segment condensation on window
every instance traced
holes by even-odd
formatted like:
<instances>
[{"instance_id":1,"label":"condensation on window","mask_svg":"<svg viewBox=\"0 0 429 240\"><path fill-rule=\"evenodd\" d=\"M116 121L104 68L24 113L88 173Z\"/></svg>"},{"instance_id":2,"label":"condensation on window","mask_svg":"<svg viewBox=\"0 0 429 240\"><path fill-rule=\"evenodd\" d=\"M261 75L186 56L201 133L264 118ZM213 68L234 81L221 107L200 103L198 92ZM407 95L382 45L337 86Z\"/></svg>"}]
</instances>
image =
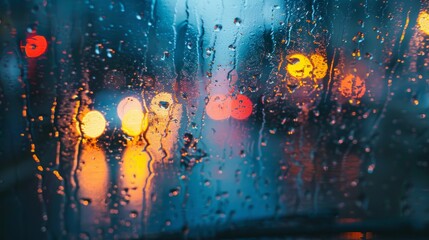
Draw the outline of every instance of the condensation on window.
<instances>
[{"instance_id":1,"label":"condensation on window","mask_svg":"<svg viewBox=\"0 0 429 240\"><path fill-rule=\"evenodd\" d=\"M335 233L335 239L370 239L379 232L394 232L398 226L419 231L429 224L429 139L427 114L429 110L429 5L426 1L310 0L260 0L151 0L88 0L66 1L38 0L0 0L0 185L1 239L36 239L223 238L282 237L300 234Z\"/></svg>"}]
</instances>

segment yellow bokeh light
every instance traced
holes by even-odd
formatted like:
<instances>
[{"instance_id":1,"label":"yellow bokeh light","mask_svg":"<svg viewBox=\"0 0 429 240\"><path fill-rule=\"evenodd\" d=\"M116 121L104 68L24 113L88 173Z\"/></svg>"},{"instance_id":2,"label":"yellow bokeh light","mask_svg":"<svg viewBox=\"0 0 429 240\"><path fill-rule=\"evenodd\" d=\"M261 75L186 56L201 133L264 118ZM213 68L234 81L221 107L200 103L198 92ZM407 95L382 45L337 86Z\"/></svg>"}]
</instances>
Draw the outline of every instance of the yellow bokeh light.
<instances>
[{"instance_id":1,"label":"yellow bokeh light","mask_svg":"<svg viewBox=\"0 0 429 240\"><path fill-rule=\"evenodd\" d=\"M314 78L319 79L321 79L325 77L328 69L328 65L324 57L318 54L315 54L310 56L311 61L313 65L313 74Z\"/></svg>"},{"instance_id":2,"label":"yellow bokeh light","mask_svg":"<svg viewBox=\"0 0 429 240\"><path fill-rule=\"evenodd\" d=\"M142 110L133 109L126 112L122 120L122 129L127 135L132 136L137 136L147 129L148 124L148 120L144 113L143 114Z\"/></svg>"},{"instance_id":3,"label":"yellow bokeh light","mask_svg":"<svg viewBox=\"0 0 429 240\"><path fill-rule=\"evenodd\" d=\"M122 99L118 105L117 110L118 117L122 120L124 116L128 111L133 110L142 110L142 106L139 100L140 99L138 99L134 97L127 97L123 99Z\"/></svg>"},{"instance_id":4,"label":"yellow bokeh light","mask_svg":"<svg viewBox=\"0 0 429 240\"><path fill-rule=\"evenodd\" d=\"M305 55L301 54L294 54L287 57L287 61L288 63L286 67L287 72L292 76L300 79L310 77L310 75L313 69L312 63L311 62Z\"/></svg>"},{"instance_id":5,"label":"yellow bokeh light","mask_svg":"<svg viewBox=\"0 0 429 240\"><path fill-rule=\"evenodd\" d=\"M104 132L106 125L106 121L104 117L99 111L94 110L89 112L83 117L81 126L80 127L82 131L84 136L90 138L98 138Z\"/></svg>"},{"instance_id":6,"label":"yellow bokeh light","mask_svg":"<svg viewBox=\"0 0 429 240\"><path fill-rule=\"evenodd\" d=\"M419 15L417 21L419 27L421 31L428 35L429 35L429 13L425 12L427 11L422 11Z\"/></svg>"}]
</instances>

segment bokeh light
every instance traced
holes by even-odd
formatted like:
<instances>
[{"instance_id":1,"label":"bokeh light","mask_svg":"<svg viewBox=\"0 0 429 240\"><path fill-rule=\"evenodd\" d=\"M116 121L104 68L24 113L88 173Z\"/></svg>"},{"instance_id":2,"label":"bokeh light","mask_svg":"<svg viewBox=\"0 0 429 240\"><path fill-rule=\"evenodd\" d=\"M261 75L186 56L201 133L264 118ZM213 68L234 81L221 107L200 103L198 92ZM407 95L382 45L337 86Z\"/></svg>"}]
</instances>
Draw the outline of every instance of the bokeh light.
<instances>
[{"instance_id":1,"label":"bokeh light","mask_svg":"<svg viewBox=\"0 0 429 240\"><path fill-rule=\"evenodd\" d=\"M206 112L209 117L214 120L223 120L229 118L231 115L231 98L226 96L227 95L219 94L215 94L217 95L210 96L209 100L206 106Z\"/></svg>"},{"instance_id":2,"label":"bokeh light","mask_svg":"<svg viewBox=\"0 0 429 240\"><path fill-rule=\"evenodd\" d=\"M352 74L348 74L345 78L340 81L340 85L339 90L342 95L347 98L355 99L362 98L366 92L366 88L365 81L360 78L359 76Z\"/></svg>"},{"instance_id":3,"label":"bokeh light","mask_svg":"<svg viewBox=\"0 0 429 240\"><path fill-rule=\"evenodd\" d=\"M287 64L286 69L289 74L294 77L300 79L310 77L310 75L313 69L312 63L311 62L305 55L301 54L294 54L287 57Z\"/></svg>"},{"instance_id":4,"label":"bokeh light","mask_svg":"<svg viewBox=\"0 0 429 240\"><path fill-rule=\"evenodd\" d=\"M417 21L419 27L421 31L428 35L429 35L429 13L425 12L427 11L421 11L419 15Z\"/></svg>"},{"instance_id":5,"label":"bokeh light","mask_svg":"<svg viewBox=\"0 0 429 240\"><path fill-rule=\"evenodd\" d=\"M325 77L328 69L328 65L325 58L322 56L318 54L314 54L310 56L310 59L313 65L313 74L314 78L319 79L321 79Z\"/></svg>"},{"instance_id":6,"label":"bokeh light","mask_svg":"<svg viewBox=\"0 0 429 240\"><path fill-rule=\"evenodd\" d=\"M231 117L239 120L243 120L248 118L252 113L253 109L253 105L251 100L246 96L241 94L239 94L231 99Z\"/></svg>"},{"instance_id":7,"label":"bokeh light","mask_svg":"<svg viewBox=\"0 0 429 240\"><path fill-rule=\"evenodd\" d=\"M122 121L124 117L124 116L128 111L133 110L137 110L142 111L142 106L139 100L140 99L138 99L134 97L127 97L123 99L122 99L118 105L117 108L117 112L118 116Z\"/></svg>"},{"instance_id":8,"label":"bokeh light","mask_svg":"<svg viewBox=\"0 0 429 240\"><path fill-rule=\"evenodd\" d=\"M94 110L89 112L83 117L81 126L80 127L83 133L84 137L93 138L98 138L104 132L106 125L106 121L104 117L99 111Z\"/></svg>"},{"instance_id":9,"label":"bokeh light","mask_svg":"<svg viewBox=\"0 0 429 240\"><path fill-rule=\"evenodd\" d=\"M148 120L144 113L140 110L136 109L132 109L128 111L127 111L124 116L122 120L122 129L127 135L132 136L137 136L147 129L148 124Z\"/></svg>"},{"instance_id":10,"label":"bokeh light","mask_svg":"<svg viewBox=\"0 0 429 240\"><path fill-rule=\"evenodd\" d=\"M32 37L30 37L26 39L25 52L27 57L31 58L35 58L40 56L44 54L47 48L48 44L46 38L42 36L38 35Z\"/></svg>"}]
</instances>

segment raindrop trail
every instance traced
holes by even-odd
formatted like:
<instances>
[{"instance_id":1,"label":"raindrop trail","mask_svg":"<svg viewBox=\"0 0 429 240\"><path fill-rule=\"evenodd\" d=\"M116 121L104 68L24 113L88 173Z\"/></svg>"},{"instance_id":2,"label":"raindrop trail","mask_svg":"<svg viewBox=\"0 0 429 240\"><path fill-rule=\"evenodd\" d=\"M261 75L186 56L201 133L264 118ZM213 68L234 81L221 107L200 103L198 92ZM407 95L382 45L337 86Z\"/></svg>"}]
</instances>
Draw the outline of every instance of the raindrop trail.
<instances>
[{"instance_id":1,"label":"raindrop trail","mask_svg":"<svg viewBox=\"0 0 429 240\"><path fill-rule=\"evenodd\" d=\"M173 23L174 35L173 63L174 73L176 74L175 78L177 84L180 82L184 75L183 73L184 65L179 67L176 62L176 58L179 58L179 61L183 61L180 59L180 55L178 53L182 44L183 44L183 49L181 53L182 57L185 58L186 48L187 50L186 43L186 35L188 31L189 27L189 11L188 0L186 0L185 5L185 10L186 18L184 22L184 25L180 24L180 30L182 27L185 29L185 33L183 35L180 32L178 37L177 28L177 8L178 0L176 3L174 18L174 25ZM177 48L178 44L180 46L179 49ZM179 55L178 57L175 55ZM185 59L182 60L185 61Z\"/></svg>"},{"instance_id":2,"label":"raindrop trail","mask_svg":"<svg viewBox=\"0 0 429 240\"><path fill-rule=\"evenodd\" d=\"M379 125L383 116L387 110L387 108L391 100L391 87L393 84L393 79L390 78L395 74L400 61L397 61L400 59L402 46L402 42L405 37L408 26L409 20L409 15L411 10L410 9L407 13L407 18L406 18L403 31L399 40L399 44L393 47L397 47L397 57L394 56L391 60L389 65L393 65L393 66L390 71L386 70L386 79L388 80L387 84L387 88L386 99L381 110L379 115L376 120L369 135L372 140Z\"/></svg>"},{"instance_id":3,"label":"raindrop trail","mask_svg":"<svg viewBox=\"0 0 429 240\"><path fill-rule=\"evenodd\" d=\"M147 196L149 184L152 180L154 176L152 169L153 158L149 152L146 151L149 157L147 165L148 173L149 173L145 180L145 182L142 191L143 191L143 195L142 210L141 209L142 217L142 221L141 223L144 233L148 233L147 232L148 223L147 225L149 213L147 204L148 202L148 196ZM149 142L148 141L145 148L149 146ZM149 195L150 197L150 193L149 191ZM146 134L147 133L143 134L146 135Z\"/></svg>"},{"instance_id":4,"label":"raindrop trail","mask_svg":"<svg viewBox=\"0 0 429 240\"><path fill-rule=\"evenodd\" d=\"M331 86L332 80L333 78L334 68L333 68L336 55L336 52L337 48L335 48L334 51L332 59L330 68L329 79L327 84L327 88L326 89L324 102L326 103L329 93Z\"/></svg>"},{"instance_id":5,"label":"raindrop trail","mask_svg":"<svg viewBox=\"0 0 429 240\"><path fill-rule=\"evenodd\" d=\"M292 13L291 15L291 11L292 12L290 9L289 11L286 12L288 12L287 17L285 21L287 25L287 30L288 28L287 33L288 37L287 38L287 42L286 47L289 47L291 40L291 33L293 24L290 23ZM293 5L292 8L294 7Z\"/></svg>"},{"instance_id":6,"label":"raindrop trail","mask_svg":"<svg viewBox=\"0 0 429 240\"><path fill-rule=\"evenodd\" d=\"M150 10L150 17L148 20L145 33L146 33L146 47L144 43L143 46L145 46L145 47L143 59L143 67L142 71L145 72L147 71L147 55L148 51L151 27L152 27L154 20L154 13L156 4L156 0L152 0Z\"/></svg>"},{"instance_id":7,"label":"raindrop trail","mask_svg":"<svg viewBox=\"0 0 429 240\"><path fill-rule=\"evenodd\" d=\"M154 19L154 11L156 3L157 0L152 0L151 5L150 19L151 23Z\"/></svg>"},{"instance_id":8,"label":"raindrop trail","mask_svg":"<svg viewBox=\"0 0 429 240\"><path fill-rule=\"evenodd\" d=\"M176 55L177 43L177 16L179 0L176 0L176 2L174 10L173 23L171 27L172 27L173 31L173 52L172 56L173 68L173 72L177 75L173 78L176 79L176 83L177 83L177 79L179 76L178 72L177 74L178 69L176 69L175 59Z\"/></svg>"},{"instance_id":9,"label":"raindrop trail","mask_svg":"<svg viewBox=\"0 0 429 240\"><path fill-rule=\"evenodd\" d=\"M175 107L177 107L177 105L176 104L172 104L170 107L168 115L169 115L169 118L167 123L164 129L164 134L161 138L160 140L162 153L163 153L162 160L162 164L164 164L164 161L168 156L167 150L165 149L163 144L162 141L163 138L167 138L168 134L168 129L170 125L173 120L173 118L172 116L174 112Z\"/></svg>"},{"instance_id":10,"label":"raindrop trail","mask_svg":"<svg viewBox=\"0 0 429 240\"><path fill-rule=\"evenodd\" d=\"M79 169L80 163L81 154L83 137L79 135L78 140L78 142L75 147L75 155L73 160L72 177L73 183L72 185L73 198L72 204L73 202L76 204L77 212L77 218L79 222L81 218L81 209L80 207L81 205L78 200L79 182L77 175ZM82 112L82 103L83 101L82 96L83 92L79 92L79 98L77 102L78 105L76 114L73 119L76 119L78 123L80 132L83 133L82 129L81 128L82 124L77 116ZM77 224L78 230L77 232L80 232L80 224Z\"/></svg>"},{"instance_id":11,"label":"raindrop trail","mask_svg":"<svg viewBox=\"0 0 429 240\"><path fill-rule=\"evenodd\" d=\"M153 174L152 167L153 158L151 154L148 150L150 143L149 139L147 138L147 134L149 130L149 127L147 127L144 132L142 136L145 142L145 144L142 151L146 152L148 156L148 161L147 165L148 173L149 173L145 180L145 183L142 190L143 191L142 208L141 212L142 214L142 218L143 218L141 223L144 233L147 233L147 218L149 214L147 206L147 196L146 196L148 184L154 176ZM141 93L142 97L143 105L146 113L146 117L148 117L149 110L147 106L146 101L144 97L144 92Z\"/></svg>"},{"instance_id":12,"label":"raindrop trail","mask_svg":"<svg viewBox=\"0 0 429 240\"><path fill-rule=\"evenodd\" d=\"M26 76L28 75L27 68L27 64L21 59L23 58L18 57L17 60L22 67L21 72L21 79L26 82L25 87L25 96L23 105L25 106L27 113L25 119L28 130L28 137L30 145L33 149L31 149L33 157L36 163L37 169L41 172L37 174L37 186L42 191L38 192L38 198L41 205L42 211L42 215L43 223L42 227L46 228L47 223L48 219L43 217L47 215L47 206L45 200L44 201L43 184L44 170L41 164L40 159L37 154L37 152L33 137L33 125L30 119L32 115L32 109L29 103L30 101L30 87L29 80ZM15 49L16 56L19 56L19 52Z\"/></svg>"},{"instance_id":13,"label":"raindrop trail","mask_svg":"<svg viewBox=\"0 0 429 240\"><path fill-rule=\"evenodd\" d=\"M369 18L370 16L368 12L368 0L365 0L365 6L364 11L366 18Z\"/></svg>"},{"instance_id":14,"label":"raindrop trail","mask_svg":"<svg viewBox=\"0 0 429 240\"><path fill-rule=\"evenodd\" d=\"M263 132L265 127L266 121L266 116L265 112L264 103L265 97L263 96L261 100L262 102L262 122L261 127L258 133L258 158L257 156L259 171L259 176L262 176L263 169L262 158L262 148L261 150Z\"/></svg>"},{"instance_id":15,"label":"raindrop trail","mask_svg":"<svg viewBox=\"0 0 429 240\"><path fill-rule=\"evenodd\" d=\"M277 9L274 5L271 9L271 17L270 30L270 34L273 46L272 53L273 54L275 53L276 45L274 29L274 11Z\"/></svg>"},{"instance_id":16,"label":"raindrop trail","mask_svg":"<svg viewBox=\"0 0 429 240\"><path fill-rule=\"evenodd\" d=\"M402 34L400 38L400 42L399 42L401 45L405 37L405 34L409 24L410 16L409 17L410 13L410 9L407 14L407 16L404 28L403 29ZM398 53L400 48L400 46L398 49Z\"/></svg>"},{"instance_id":17,"label":"raindrop trail","mask_svg":"<svg viewBox=\"0 0 429 240\"><path fill-rule=\"evenodd\" d=\"M312 19L311 24L315 24L314 25L311 30L312 31L310 31L314 38L315 38L317 37L313 35L313 32L317 25L315 19L315 14L316 10L315 8L316 0L313 0L312 5Z\"/></svg>"},{"instance_id":18,"label":"raindrop trail","mask_svg":"<svg viewBox=\"0 0 429 240\"><path fill-rule=\"evenodd\" d=\"M199 64L201 67L201 76L204 76L204 67L203 48L204 50L203 43L204 35L205 33L204 22L202 18L200 18L201 23L201 31L199 36L198 45L199 45L198 48L200 50L198 53ZM202 134L204 121L205 119L205 106L204 104L202 111L200 123L200 129L198 138L201 140L203 136ZM204 85L204 81L201 81L202 85ZM206 88L203 86L201 86L201 88ZM198 13L195 14L198 15ZM200 28L198 28L199 29L200 31Z\"/></svg>"},{"instance_id":19,"label":"raindrop trail","mask_svg":"<svg viewBox=\"0 0 429 240\"><path fill-rule=\"evenodd\" d=\"M120 7L120 11L123 12L125 12L125 8L122 2L119 2Z\"/></svg>"},{"instance_id":20,"label":"raindrop trail","mask_svg":"<svg viewBox=\"0 0 429 240\"><path fill-rule=\"evenodd\" d=\"M198 64L200 67L200 72L201 76L204 76L204 60L203 55L204 49L203 44L204 46L204 33L205 35L204 20L201 18L199 18L197 17L197 21L198 25L201 21L201 27L198 28L198 33L199 33L197 41L197 45ZM198 13L196 9L196 14L198 17ZM199 22L198 20L199 19Z\"/></svg>"},{"instance_id":21,"label":"raindrop trail","mask_svg":"<svg viewBox=\"0 0 429 240\"><path fill-rule=\"evenodd\" d=\"M272 46L271 56L269 60L270 66L273 72L276 67L275 66L274 60L275 61L274 55L275 57L276 47L277 45L275 40L274 19L274 12L277 8L278 9L280 8L276 5L271 8L271 12L270 33L272 44L273 48Z\"/></svg>"},{"instance_id":22,"label":"raindrop trail","mask_svg":"<svg viewBox=\"0 0 429 240\"><path fill-rule=\"evenodd\" d=\"M207 93L207 97L210 98L210 91L208 91L208 87L211 85L212 81L212 77L213 67L216 57L216 51L215 49L218 35L218 31L214 33L214 38L213 43L211 49L212 53L212 58L209 64L209 81L207 85L205 86L205 90ZM201 118L201 124L199 136L199 139L202 139L202 132L204 127L205 111L204 109ZM221 3L221 10L220 19L223 19L224 11L224 1L222 0ZM220 18L216 18L216 22L220 22L219 19Z\"/></svg>"},{"instance_id":23,"label":"raindrop trail","mask_svg":"<svg viewBox=\"0 0 429 240\"><path fill-rule=\"evenodd\" d=\"M209 64L209 86L211 83L212 77L213 67L216 57L216 51L215 49L218 35L216 31L214 34L214 38L211 51L212 51L212 58L210 63ZM223 19L224 9L224 1L222 0L221 3L221 9L220 19ZM220 22L218 17L216 20L216 22ZM207 95L210 96L210 93L207 91L209 94ZM207 86L206 89L207 90Z\"/></svg>"},{"instance_id":24,"label":"raindrop trail","mask_svg":"<svg viewBox=\"0 0 429 240\"><path fill-rule=\"evenodd\" d=\"M200 74L198 74L198 70L196 71L196 75L195 77L197 78L198 88L199 92L203 92L204 86L204 84L203 77L199 78L198 75L203 76L204 76L204 60L203 55L204 49L203 44L204 46L204 33L205 35L204 20L199 15L198 9L197 8L197 4L194 4L195 20L197 26L197 30L196 45L197 59L197 63ZM204 124L205 106L205 104L202 109L200 124L200 130L198 138L202 140L202 125ZM193 118L191 117L187 117L190 119L189 123L193 122ZM196 114L195 117L196 119Z\"/></svg>"},{"instance_id":25,"label":"raindrop trail","mask_svg":"<svg viewBox=\"0 0 429 240\"><path fill-rule=\"evenodd\" d=\"M199 13L197 9L196 4L194 4L195 18L198 28L197 26L198 31L197 44L197 54L198 58L197 62L199 67L200 73L201 78L198 77L198 70L196 74L199 83L198 88L200 93L203 93L205 88L204 77L204 63L205 61L203 56L204 52L204 36L205 34L204 21L202 17L199 17ZM198 139L202 140L202 134L203 126L205 118L205 103L202 108L199 131L199 134ZM194 117L197 118L197 115Z\"/></svg>"},{"instance_id":26,"label":"raindrop trail","mask_svg":"<svg viewBox=\"0 0 429 240\"><path fill-rule=\"evenodd\" d=\"M236 47L237 42L239 35L240 30L241 22L239 26L237 26L237 29L234 35L234 40L232 44L233 48L235 48L233 54L233 61L232 68L229 72L228 70L227 78L228 82L229 80L229 86L231 89L231 74L236 68L237 63L238 55ZM240 8L240 16L241 18L243 8ZM246 5L245 1L243 1L244 6Z\"/></svg>"},{"instance_id":27,"label":"raindrop trail","mask_svg":"<svg viewBox=\"0 0 429 240\"><path fill-rule=\"evenodd\" d=\"M185 5L186 20L187 24L189 21L189 15L190 17L189 8L189 2L190 1L186 0Z\"/></svg>"},{"instance_id":28,"label":"raindrop trail","mask_svg":"<svg viewBox=\"0 0 429 240\"><path fill-rule=\"evenodd\" d=\"M81 220L81 205L79 199L79 195L78 197L80 187L79 184L78 172L81 164L81 158L83 147L83 140L84 140L83 136L79 134L77 142L75 146L75 153L73 161L73 166L71 179L72 179L74 185L72 190L73 194L73 203L75 203L77 220L79 223ZM88 97L85 91L87 88L82 84L82 88L78 91L78 95L76 111L73 117L75 119L80 133L84 132L82 128L83 124L78 116L84 112L84 108L88 108ZM81 229L80 223L76 225L77 230L76 232L80 233ZM84 77L85 83L89 83L89 79L86 77ZM85 86L89 85L85 84Z\"/></svg>"}]
</instances>

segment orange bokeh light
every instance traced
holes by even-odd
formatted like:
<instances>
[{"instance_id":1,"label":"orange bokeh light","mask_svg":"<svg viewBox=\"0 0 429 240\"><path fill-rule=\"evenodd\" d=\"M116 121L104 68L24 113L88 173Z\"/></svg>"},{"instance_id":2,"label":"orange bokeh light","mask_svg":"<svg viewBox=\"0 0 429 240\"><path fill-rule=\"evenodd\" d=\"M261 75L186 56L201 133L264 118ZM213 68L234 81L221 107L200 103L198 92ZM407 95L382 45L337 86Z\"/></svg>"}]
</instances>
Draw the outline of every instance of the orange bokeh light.
<instances>
[{"instance_id":1,"label":"orange bokeh light","mask_svg":"<svg viewBox=\"0 0 429 240\"><path fill-rule=\"evenodd\" d=\"M240 94L236 95L238 96L232 98L231 105L231 117L236 118L234 119L242 120L246 119L251 115L253 110L253 106L252 102L247 96Z\"/></svg>"},{"instance_id":2,"label":"orange bokeh light","mask_svg":"<svg viewBox=\"0 0 429 240\"><path fill-rule=\"evenodd\" d=\"M360 78L359 76L352 74L348 74L345 78L341 80L339 90L341 94L345 97L349 98L354 99L362 98L366 92L366 88L365 81Z\"/></svg>"},{"instance_id":3,"label":"orange bokeh light","mask_svg":"<svg viewBox=\"0 0 429 240\"><path fill-rule=\"evenodd\" d=\"M34 58L38 57L42 55L46 52L48 44L46 39L44 36L36 35L37 36L30 37L26 39L26 44L24 48L25 50L26 56L30 58Z\"/></svg>"}]
</instances>

